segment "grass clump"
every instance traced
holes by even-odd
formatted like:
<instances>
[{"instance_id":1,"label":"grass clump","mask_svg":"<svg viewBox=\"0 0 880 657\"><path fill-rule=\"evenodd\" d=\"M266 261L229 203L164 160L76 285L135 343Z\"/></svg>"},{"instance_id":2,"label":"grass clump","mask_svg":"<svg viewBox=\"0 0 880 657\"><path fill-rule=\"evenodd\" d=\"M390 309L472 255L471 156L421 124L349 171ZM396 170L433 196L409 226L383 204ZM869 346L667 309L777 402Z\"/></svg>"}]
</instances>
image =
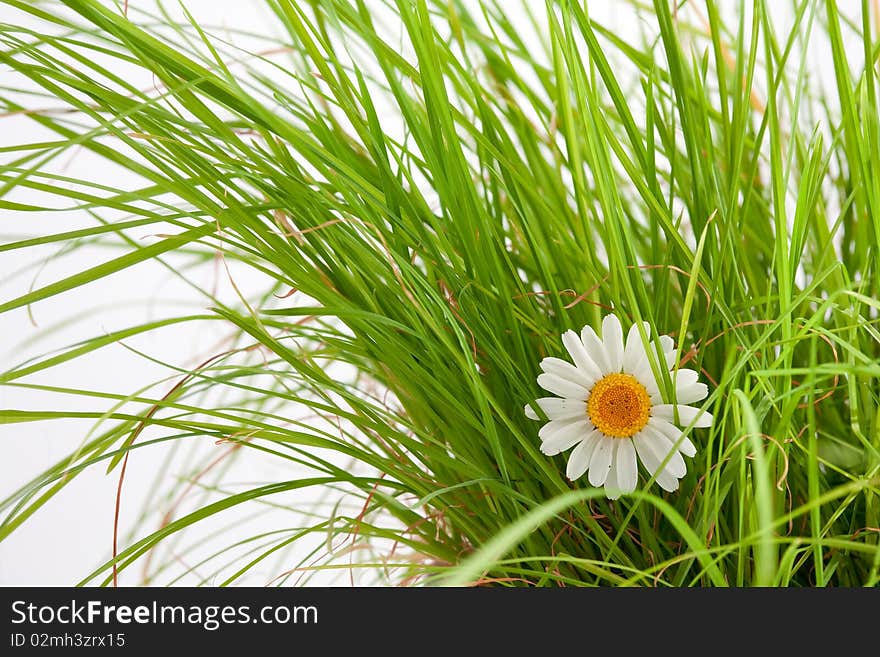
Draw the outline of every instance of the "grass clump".
<instances>
[{"instance_id":1,"label":"grass clump","mask_svg":"<svg viewBox=\"0 0 880 657\"><path fill-rule=\"evenodd\" d=\"M3 113L39 123L46 139L24 143L4 134L0 205L7 215L0 258L50 245L64 247L59 258L91 247L109 255L85 269L0 301L0 312L20 312L52 296L87 293L88 285L148 261L166 267L199 297L191 306L5 369L0 384L40 390L47 408L0 409L5 424L91 418L95 426L82 443L70 435L71 455L0 502L2 540L88 467L119 472L144 449L167 449L183 480L163 479L131 535L119 535L117 553L81 581L106 584L138 565L144 582L173 583L171 553L198 559L184 575L230 585L277 558L277 585L302 572L359 572L370 582L510 585L691 585L874 586L880 577L880 417L877 316L880 189L877 11L867 0L843 14L833 0L794 2L786 23L765 3L633 4L633 37L590 15L582 2L524 2L515 22L508 3L412 0L267 0L276 34L258 35L175 17L159 4L154 13L96 0L2 1L16 19L0 26L0 64L14 73L0 94ZM560 333L598 322L609 311L676 337L679 359L708 378L714 426L687 432L699 450L676 494L645 488L614 502L565 477L564 456L545 458L522 406L539 394L535 381L541 357L561 354ZM56 368L148 332L167 337L188 323L228 331L226 344L199 355L197 367L166 362L167 377L144 390L93 390L31 382ZM322 502L280 510L281 523L266 534L210 524L238 505L260 513L299 490ZM88 151L137 179L129 187L53 166L76 151ZM258 282L231 302L198 284L197 272L218 263ZM234 483L235 460L256 452L291 474L256 484ZM80 228L42 232L30 218L48 213L90 217ZM68 394L89 402L91 410L72 412L53 406ZM832 80L822 80L808 64L817 54L831 60ZM205 447L193 461L182 456L193 443ZM129 81L146 73L154 82L146 89ZM222 547L205 551L209 536Z\"/></svg>"}]
</instances>

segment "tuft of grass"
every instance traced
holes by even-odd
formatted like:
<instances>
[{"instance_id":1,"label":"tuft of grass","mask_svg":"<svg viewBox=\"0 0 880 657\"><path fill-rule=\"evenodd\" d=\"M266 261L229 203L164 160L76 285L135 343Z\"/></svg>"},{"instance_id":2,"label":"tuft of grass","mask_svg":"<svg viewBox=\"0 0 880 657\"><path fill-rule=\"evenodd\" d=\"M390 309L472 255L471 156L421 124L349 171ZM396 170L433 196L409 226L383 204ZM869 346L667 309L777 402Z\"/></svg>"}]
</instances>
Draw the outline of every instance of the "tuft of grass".
<instances>
[{"instance_id":1,"label":"tuft of grass","mask_svg":"<svg viewBox=\"0 0 880 657\"><path fill-rule=\"evenodd\" d=\"M266 0L277 33L265 35L178 19L159 3L154 12L97 0L0 0L13 22L0 23L0 65L12 71L0 93L1 122L24 117L41 127L46 138L22 143L4 130L0 176L3 258L55 248L61 261L88 249L107 258L1 301L0 313L22 313L55 295L86 295L91 284L149 261L163 268L198 296L192 306L4 368L0 384L40 393L41 408L0 408L4 424L81 419L92 425L85 437L70 434L71 455L0 501L2 541L88 468L118 476L146 450L165 450L165 464L131 534L119 533L112 556L81 577L81 584L209 582L232 585L271 566L271 584L305 582L310 573L358 573L360 582L407 584L718 586L875 586L880 580L880 355L878 249L880 245L880 121L878 117L878 11L866 0L842 13L835 0L793 0L786 27L772 3L633 4L628 34L592 16L583 2L524 0L519 14L497 0ZM713 428L688 432L699 450L676 494L645 486L615 502L564 476L564 456L545 458L522 407L538 394L535 379L541 357L561 354L561 332L597 322L608 311L675 336L680 364L699 369L710 383ZM109 391L45 383L53 370L148 333L169 340L184 326L219 327L226 343L197 355L198 365L156 362L167 375L147 388ZM58 163L85 150L138 181L124 187ZM248 453L272 461L279 478L253 484L235 478L236 465ZM201 271L223 267L237 294L232 303L199 284ZM275 529L253 533L236 518L272 512ZM818 53L831 53L833 80L823 80L809 64ZM88 218L54 233L34 217ZM295 492L305 492L314 502L288 506ZM71 395L92 410L64 410ZM243 271L256 283L251 290L235 285ZM131 81L146 75L154 82L146 89Z\"/></svg>"}]
</instances>

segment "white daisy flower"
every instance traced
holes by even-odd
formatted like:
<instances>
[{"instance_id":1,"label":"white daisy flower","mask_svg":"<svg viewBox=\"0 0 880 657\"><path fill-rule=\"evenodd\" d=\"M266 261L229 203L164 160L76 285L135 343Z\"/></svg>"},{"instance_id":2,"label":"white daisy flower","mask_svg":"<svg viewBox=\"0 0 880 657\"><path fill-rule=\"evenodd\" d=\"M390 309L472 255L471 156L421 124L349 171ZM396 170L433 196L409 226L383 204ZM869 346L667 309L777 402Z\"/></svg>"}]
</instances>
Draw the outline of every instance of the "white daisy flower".
<instances>
[{"instance_id":1,"label":"white daisy flower","mask_svg":"<svg viewBox=\"0 0 880 657\"><path fill-rule=\"evenodd\" d=\"M539 420L534 405L540 408L549 420L539 431L542 453L555 455L574 447L568 459L567 477L573 481L587 473L591 485L604 488L607 496L614 499L637 488L637 458L665 491L675 491L686 472L686 465L682 455L692 457L696 452L695 446L674 423L685 426L708 427L713 423L711 414L686 404L700 401L708 395L708 387L698 381L698 373L690 369L674 370L675 350L672 338L665 335L659 339L665 359L661 366L666 367L675 386L675 404L665 403L651 368L638 325L634 323L624 341L621 324L615 315L609 314L603 319L601 339L589 325L582 329L580 336L570 329L561 338L574 363L551 357L543 359L537 382L541 387L557 396L540 398L525 408L527 418ZM643 325L646 337L650 337L650 326L646 321Z\"/></svg>"}]
</instances>

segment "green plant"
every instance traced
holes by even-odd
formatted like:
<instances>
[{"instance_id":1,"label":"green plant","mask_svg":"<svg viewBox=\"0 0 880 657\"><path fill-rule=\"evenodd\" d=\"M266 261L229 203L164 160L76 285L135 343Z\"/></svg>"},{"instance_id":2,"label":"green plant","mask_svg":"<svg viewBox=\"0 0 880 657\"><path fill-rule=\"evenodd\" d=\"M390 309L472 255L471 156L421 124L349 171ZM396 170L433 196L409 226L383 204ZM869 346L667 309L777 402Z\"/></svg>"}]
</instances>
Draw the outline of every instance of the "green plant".
<instances>
[{"instance_id":1,"label":"green plant","mask_svg":"<svg viewBox=\"0 0 880 657\"><path fill-rule=\"evenodd\" d=\"M43 28L2 25L0 61L20 83L0 91L5 113L25 113L55 136L36 144L4 137L0 195L5 230L33 234L3 241L4 253L45 245L102 246L117 252L102 263L0 303L0 312L17 311L148 260L159 260L194 287L193 270L221 261L257 272L263 290L229 305L200 287L206 305L90 340L3 372L2 385L27 386L29 377L145 331L170 336L181 323L218 322L235 330L229 345L206 354L198 368L168 364L169 378L147 390L96 391L31 384L49 399L71 394L94 400L94 412L3 409L5 423L94 417L95 430L69 457L2 501L2 540L87 467L120 470L143 449L196 441L237 446L222 466L233 472L235 456L252 449L291 465L292 478L234 489L210 485L196 508L177 516L173 504L217 455L209 450L189 481L167 481L155 505L169 512L160 529L145 525L81 583L110 583L118 572L144 562L145 581L161 581L168 561L148 556L171 541L198 534L200 523L240 504L257 509L290 490L310 489L330 503L296 511L293 526L255 537L224 530L231 547L199 562L226 585L282 551L313 541L274 583L286 583L297 570L357 569L384 582L527 585L876 585L880 576L880 421L877 312L880 187L876 11L864 0L850 19L830 0L793 2L793 29L783 33L764 2L741 3L730 20L719 3L634 5L645 32L637 43L592 20L583 2L522 3L531 24L514 23L498 1L391 0L377 7L360 0L267 0L282 35L272 38L173 20L159 4L156 15L94 0L2 1ZM538 361L561 352L560 333L597 322L607 311L676 336L680 359L708 377L713 428L687 432L699 449L678 492L666 495L651 487L611 503L583 482L566 482L564 457L545 457L522 407L537 396ZM75 149L86 149L144 180L131 187L48 171L48 165ZM28 214L64 206L93 216L86 228L49 234L29 229ZM816 47L832 53L834 89L821 87L806 66ZM156 81L147 91L128 82L124 69L147 70ZM6 199L24 189L55 199L39 205ZM236 46L238 40L262 40L263 48ZM162 237L142 242L144 227Z\"/></svg>"}]
</instances>

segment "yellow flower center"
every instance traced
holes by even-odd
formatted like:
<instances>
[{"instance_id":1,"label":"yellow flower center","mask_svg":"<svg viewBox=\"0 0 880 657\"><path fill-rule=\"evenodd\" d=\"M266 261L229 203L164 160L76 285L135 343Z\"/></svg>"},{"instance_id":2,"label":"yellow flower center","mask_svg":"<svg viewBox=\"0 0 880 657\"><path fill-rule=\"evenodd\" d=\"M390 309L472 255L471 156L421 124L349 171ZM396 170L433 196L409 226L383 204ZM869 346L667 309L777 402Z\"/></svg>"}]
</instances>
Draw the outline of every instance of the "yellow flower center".
<instances>
[{"instance_id":1,"label":"yellow flower center","mask_svg":"<svg viewBox=\"0 0 880 657\"><path fill-rule=\"evenodd\" d=\"M587 401L587 410L590 419L599 431L608 436L619 438L628 438L640 431L648 422L651 405L650 398L644 386L634 377L628 374L615 373L605 376L595 384Z\"/></svg>"}]
</instances>

